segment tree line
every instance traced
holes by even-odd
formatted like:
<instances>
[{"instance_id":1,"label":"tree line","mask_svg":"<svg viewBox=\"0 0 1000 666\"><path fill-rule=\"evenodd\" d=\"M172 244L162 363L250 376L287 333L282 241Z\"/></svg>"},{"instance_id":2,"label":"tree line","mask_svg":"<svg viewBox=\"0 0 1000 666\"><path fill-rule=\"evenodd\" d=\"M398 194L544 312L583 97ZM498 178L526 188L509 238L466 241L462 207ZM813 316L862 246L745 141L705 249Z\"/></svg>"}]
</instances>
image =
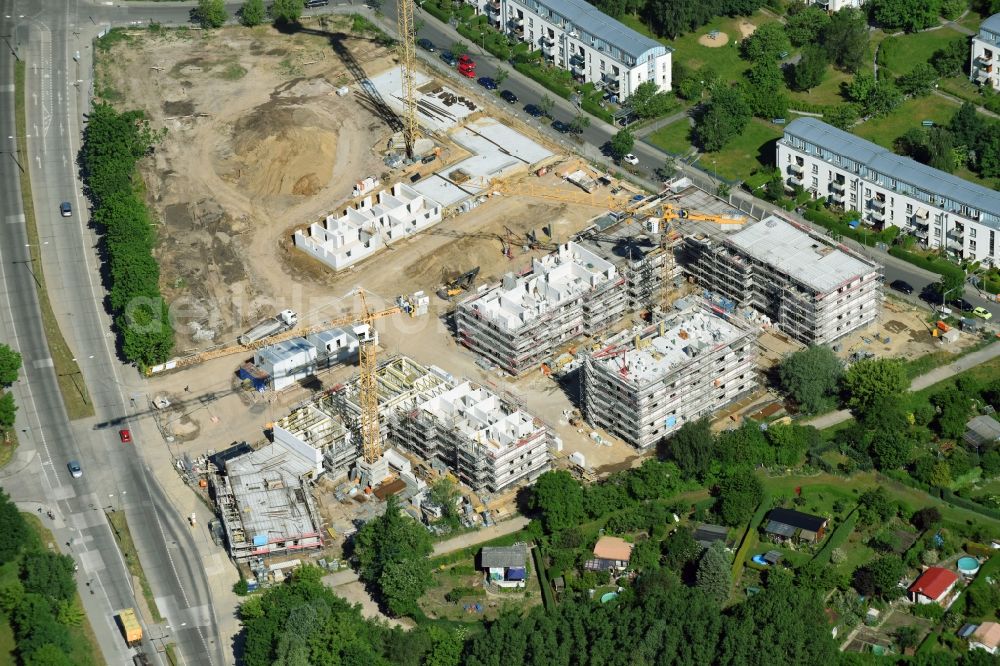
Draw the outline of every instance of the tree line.
<instances>
[{"instance_id":1,"label":"tree line","mask_svg":"<svg viewBox=\"0 0 1000 666\"><path fill-rule=\"evenodd\" d=\"M174 336L168 315L168 309L159 288L159 267L153 253L156 239L150 216L142 196L141 180L136 169L137 161L149 153L161 135L150 127L141 111L119 112L105 102L94 106L88 118L80 160L87 194L92 206L92 219L101 237L105 279L109 292L109 303L122 357L141 366L148 366L167 361L173 348Z\"/></svg>"},{"instance_id":2,"label":"tree line","mask_svg":"<svg viewBox=\"0 0 1000 666\"><path fill-rule=\"evenodd\" d=\"M79 662L78 645L71 628L81 625L85 617L77 596L73 558L46 549L6 494L0 489L0 529L5 537L0 542L0 611L12 627L16 644L16 655L25 666L71 666Z\"/></svg>"},{"instance_id":3,"label":"tree line","mask_svg":"<svg viewBox=\"0 0 1000 666\"><path fill-rule=\"evenodd\" d=\"M0 343L0 437L14 425L17 408L13 395L8 389L18 378L22 362L20 354L11 349L8 345Z\"/></svg>"},{"instance_id":4,"label":"tree line","mask_svg":"<svg viewBox=\"0 0 1000 666\"><path fill-rule=\"evenodd\" d=\"M749 16L765 4L764 0L591 0L591 3L610 16L617 18L627 15L638 15L656 35L673 39L680 35L696 29L718 16Z\"/></svg>"}]
</instances>

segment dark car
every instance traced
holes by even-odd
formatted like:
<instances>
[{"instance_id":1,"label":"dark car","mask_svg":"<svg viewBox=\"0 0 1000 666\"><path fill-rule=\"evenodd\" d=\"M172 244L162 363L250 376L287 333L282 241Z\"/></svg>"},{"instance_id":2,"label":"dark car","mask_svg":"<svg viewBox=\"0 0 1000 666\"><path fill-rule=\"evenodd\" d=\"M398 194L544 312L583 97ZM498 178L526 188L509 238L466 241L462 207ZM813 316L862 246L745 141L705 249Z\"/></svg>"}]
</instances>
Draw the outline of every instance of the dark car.
<instances>
[{"instance_id":1,"label":"dark car","mask_svg":"<svg viewBox=\"0 0 1000 666\"><path fill-rule=\"evenodd\" d=\"M488 90L496 90L498 86L496 82L492 78L486 77L480 77L477 81L478 84Z\"/></svg>"},{"instance_id":2,"label":"dark car","mask_svg":"<svg viewBox=\"0 0 1000 666\"><path fill-rule=\"evenodd\" d=\"M951 304L954 307L964 312L971 312L974 310L975 306L963 298L959 298L952 301Z\"/></svg>"},{"instance_id":3,"label":"dark car","mask_svg":"<svg viewBox=\"0 0 1000 666\"><path fill-rule=\"evenodd\" d=\"M451 51L445 51L440 54L440 59L450 66L453 67L457 66L458 60Z\"/></svg>"},{"instance_id":4,"label":"dark car","mask_svg":"<svg viewBox=\"0 0 1000 666\"><path fill-rule=\"evenodd\" d=\"M329 0L306 0L304 4L304 8L315 8L327 6L329 4Z\"/></svg>"},{"instance_id":5,"label":"dark car","mask_svg":"<svg viewBox=\"0 0 1000 666\"><path fill-rule=\"evenodd\" d=\"M902 280L895 280L888 285L893 289L902 293L908 294L912 294L914 290L913 286L906 282Z\"/></svg>"},{"instance_id":6,"label":"dark car","mask_svg":"<svg viewBox=\"0 0 1000 666\"><path fill-rule=\"evenodd\" d=\"M416 44L420 47L426 50L431 53L436 52L436 48L434 44L430 40L425 38L422 38L417 40Z\"/></svg>"},{"instance_id":7,"label":"dark car","mask_svg":"<svg viewBox=\"0 0 1000 666\"><path fill-rule=\"evenodd\" d=\"M567 124L559 120L555 120L551 123L551 127L558 132L563 133L570 132L572 128Z\"/></svg>"},{"instance_id":8,"label":"dark car","mask_svg":"<svg viewBox=\"0 0 1000 666\"><path fill-rule=\"evenodd\" d=\"M70 203L65 201L60 204L60 210L61 216L66 217L70 217L72 214L72 208Z\"/></svg>"},{"instance_id":9,"label":"dark car","mask_svg":"<svg viewBox=\"0 0 1000 666\"><path fill-rule=\"evenodd\" d=\"M505 101L511 104L517 103L518 99L515 94L508 90L504 90L500 93L500 97Z\"/></svg>"},{"instance_id":10,"label":"dark car","mask_svg":"<svg viewBox=\"0 0 1000 666\"><path fill-rule=\"evenodd\" d=\"M540 117L545 115L543 110L539 107L533 104L529 104L524 107L524 111L529 115L533 117Z\"/></svg>"}]
</instances>

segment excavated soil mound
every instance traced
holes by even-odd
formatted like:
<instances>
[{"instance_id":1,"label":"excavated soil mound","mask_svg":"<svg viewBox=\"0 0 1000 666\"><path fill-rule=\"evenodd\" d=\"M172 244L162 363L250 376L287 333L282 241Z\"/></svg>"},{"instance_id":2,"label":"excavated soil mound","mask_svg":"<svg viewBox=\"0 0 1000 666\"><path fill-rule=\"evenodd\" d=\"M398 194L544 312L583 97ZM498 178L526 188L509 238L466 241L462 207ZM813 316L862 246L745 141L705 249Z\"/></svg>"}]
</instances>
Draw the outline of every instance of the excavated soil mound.
<instances>
[{"instance_id":1,"label":"excavated soil mound","mask_svg":"<svg viewBox=\"0 0 1000 666\"><path fill-rule=\"evenodd\" d=\"M278 98L258 107L232 124L229 141L220 150L219 176L239 186L241 190L265 196L288 195L312 196L319 192L331 179L336 152L337 136L335 130L341 124L312 109L300 106L295 99Z\"/></svg>"}]
</instances>

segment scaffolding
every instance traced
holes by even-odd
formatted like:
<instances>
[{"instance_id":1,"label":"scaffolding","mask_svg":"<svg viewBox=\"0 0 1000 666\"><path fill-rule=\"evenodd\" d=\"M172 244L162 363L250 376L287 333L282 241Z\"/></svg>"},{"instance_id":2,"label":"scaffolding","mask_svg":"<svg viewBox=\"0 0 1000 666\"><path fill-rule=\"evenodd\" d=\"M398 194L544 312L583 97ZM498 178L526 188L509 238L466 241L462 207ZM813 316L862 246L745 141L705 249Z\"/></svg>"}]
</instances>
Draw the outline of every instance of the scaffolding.
<instances>
[{"instance_id":1,"label":"scaffolding","mask_svg":"<svg viewBox=\"0 0 1000 666\"><path fill-rule=\"evenodd\" d=\"M752 308L790 336L806 344L827 344L876 321L882 300L882 269L877 264L803 227L772 216L719 242L703 236L687 238L684 250L685 267L700 285L730 300L738 306Z\"/></svg>"}]
</instances>

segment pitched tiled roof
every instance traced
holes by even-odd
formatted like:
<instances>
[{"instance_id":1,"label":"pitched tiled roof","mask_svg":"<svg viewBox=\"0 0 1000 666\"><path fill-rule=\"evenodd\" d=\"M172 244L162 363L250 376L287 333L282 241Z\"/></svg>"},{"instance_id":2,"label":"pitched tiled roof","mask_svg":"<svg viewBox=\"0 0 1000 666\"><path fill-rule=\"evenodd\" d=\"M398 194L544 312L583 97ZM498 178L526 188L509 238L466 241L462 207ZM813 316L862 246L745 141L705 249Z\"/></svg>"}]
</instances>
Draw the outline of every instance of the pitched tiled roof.
<instances>
[{"instance_id":1,"label":"pitched tiled roof","mask_svg":"<svg viewBox=\"0 0 1000 666\"><path fill-rule=\"evenodd\" d=\"M950 570L939 567L930 567L922 573L910 587L908 591L923 595L933 600L937 600L948 588L958 580L958 575Z\"/></svg>"}]
</instances>

